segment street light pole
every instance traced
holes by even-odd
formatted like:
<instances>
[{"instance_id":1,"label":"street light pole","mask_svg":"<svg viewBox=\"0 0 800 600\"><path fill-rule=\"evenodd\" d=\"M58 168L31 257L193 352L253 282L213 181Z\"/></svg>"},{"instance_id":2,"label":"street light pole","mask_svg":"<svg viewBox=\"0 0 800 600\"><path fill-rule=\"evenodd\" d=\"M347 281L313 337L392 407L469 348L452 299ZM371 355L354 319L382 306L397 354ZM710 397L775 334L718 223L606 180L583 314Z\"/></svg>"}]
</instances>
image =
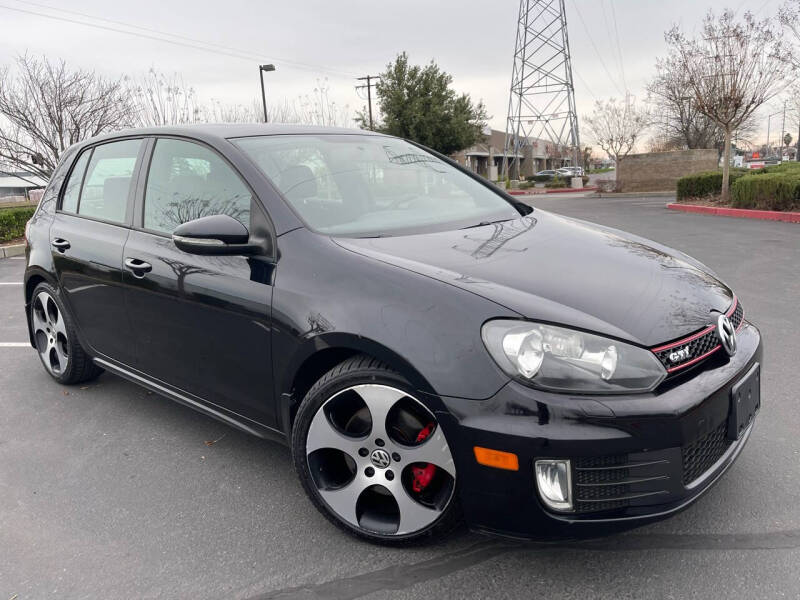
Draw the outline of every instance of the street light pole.
<instances>
[{"instance_id":1,"label":"street light pole","mask_svg":"<svg viewBox=\"0 0 800 600\"><path fill-rule=\"evenodd\" d=\"M266 70L268 72L275 71L275 66L272 64L267 64L263 65L259 65L259 74L261 89L262 101L263 109L264 123L268 123L267 107L266 109L265 90L264 85L263 74Z\"/></svg>"},{"instance_id":2,"label":"street light pole","mask_svg":"<svg viewBox=\"0 0 800 600\"><path fill-rule=\"evenodd\" d=\"M786 111L786 101L784 101L783 112L782 130L781 131L780 144L781 148L780 153L781 162L783 162L783 151L785 131Z\"/></svg>"},{"instance_id":3,"label":"street light pole","mask_svg":"<svg viewBox=\"0 0 800 600\"><path fill-rule=\"evenodd\" d=\"M771 145L770 141L771 123L771 117L779 115L783 111L778 111L768 116L767 142L767 152L768 158L771 154Z\"/></svg>"}]
</instances>

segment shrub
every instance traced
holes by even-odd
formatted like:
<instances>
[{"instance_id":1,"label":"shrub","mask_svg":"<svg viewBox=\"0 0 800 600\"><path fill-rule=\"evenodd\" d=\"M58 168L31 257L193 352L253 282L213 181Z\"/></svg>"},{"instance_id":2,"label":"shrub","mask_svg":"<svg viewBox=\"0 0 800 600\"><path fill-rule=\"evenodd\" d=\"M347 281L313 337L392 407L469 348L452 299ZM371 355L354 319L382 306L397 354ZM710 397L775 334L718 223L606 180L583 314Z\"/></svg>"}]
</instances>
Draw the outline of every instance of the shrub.
<instances>
[{"instance_id":1,"label":"shrub","mask_svg":"<svg viewBox=\"0 0 800 600\"><path fill-rule=\"evenodd\" d=\"M709 171L696 173L682 177L677 181L677 199L679 200L687 198L711 196L720 194L722 186L722 170L717 171ZM729 179L731 185L740 178L750 173L745 169L731 169Z\"/></svg>"},{"instance_id":2,"label":"shrub","mask_svg":"<svg viewBox=\"0 0 800 600\"><path fill-rule=\"evenodd\" d=\"M758 172L763 173L793 173L800 174L800 163L796 162L785 162L780 164L768 166L762 169L758 170Z\"/></svg>"},{"instance_id":3,"label":"shrub","mask_svg":"<svg viewBox=\"0 0 800 600\"><path fill-rule=\"evenodd\" d=\"M0 210L0 243L5 242L23 236L26 223L33 215L35 211L35 207L20 207Z\"/></svg>"},{"instance_id":4,"label":"shrub","mask_svg":"<svg viewBox=\"0 0 800 600\"><path fill-rule=\"evenodd\" d=\"M530 180L540 183L545 182L545 183L550 181L551 180L550 176L546 175L533 175L528 178L530 182Z\"/></svg>"},{"instance_id":5,"label":"shrub","mask_svg":"<svg viewBox=\"0 0 800 600\"><path fill-rule=\"evenodd\" d=\"M582 182L584 187L588 184L589 180L590 179L588 175L583 175L582 178Z\"/></svg>"},{"instance_id":6,"label":"shrub","mask_svg":"<svg viewBox=\"0 0 800 600\"><path fill-rule=\"evenodd\" d=\"M545 187L550 188L562 188L567 187L567 182L559 176L555 176L553 179L545 183Z\"/></svg>"},{"instance_id":7,"label":"shrub","mask_svg":"<svg viewBox=\"0 0 800 600\"><path fill-rule=\"evenodd\" d=\"M597 179L596 183L599 192L607 193L611 193L619 191L618 182L614 179Z\"/></svg>"},{"instance_id":8,"label":"shrub","mask_svg":"<svg viewBox=\"0 0 800 600\"><path fill-rule=\"evenodd\" d=\"M789 172L772 172L739 178L731 187L732 206L737 208L784 211L800 209L800 171Z\"/></svg>"}]
</instances>

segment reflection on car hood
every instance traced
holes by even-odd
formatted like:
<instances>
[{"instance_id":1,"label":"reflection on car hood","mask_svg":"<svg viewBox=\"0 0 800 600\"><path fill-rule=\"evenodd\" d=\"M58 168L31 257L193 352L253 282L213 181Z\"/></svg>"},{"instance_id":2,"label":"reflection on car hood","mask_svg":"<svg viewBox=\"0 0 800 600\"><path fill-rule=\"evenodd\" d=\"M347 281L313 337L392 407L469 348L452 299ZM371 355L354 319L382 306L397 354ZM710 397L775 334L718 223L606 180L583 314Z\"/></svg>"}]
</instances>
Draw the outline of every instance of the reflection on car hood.
<instances>
[{"instance_id":1,"label":"reflection on car hood","mask_svg":"<svg viewBox=\"0 0 800 600\"><path fill-rule=\"evenodd\" d=\"M606 334L650 346L682 337L712 323L714 311L724 312L732 303L732 292L701 264L680 253L653 242L611 229L537 210L531 215L514 220L474 228L420 235L362 239L335 239L336 243L350 250L439 280L485 297L527 318L563 324Z\"/></svg>"}]
</instances>

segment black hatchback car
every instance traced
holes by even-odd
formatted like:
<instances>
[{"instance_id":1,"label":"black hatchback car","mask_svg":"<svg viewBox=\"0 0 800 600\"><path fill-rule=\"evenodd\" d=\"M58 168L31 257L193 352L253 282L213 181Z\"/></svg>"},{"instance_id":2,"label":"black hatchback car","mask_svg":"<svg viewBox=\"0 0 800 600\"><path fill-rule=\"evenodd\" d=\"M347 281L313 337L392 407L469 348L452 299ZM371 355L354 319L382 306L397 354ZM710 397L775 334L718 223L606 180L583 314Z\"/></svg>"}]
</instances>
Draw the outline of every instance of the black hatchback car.
<instances>
[{"instance_id":1,"label":"black hatchback car","mask_svg":"<svg viewBox=\"0 0 800 600\"><path fill-rule=\"evenodd\" d=\"M312 502L338 527L372 541L399 543L442 536L464 519L472 528L521 537L573 534L597 524L636 524L674 513L694 501L724 473L743 449L760 405L761 338L732 291L707 268L682 253L622 232L530 208L441 155L404 140L362 131L257 125L132 130L89 140L67 150L29 224L25 294L31 341L48 373L60 383L75 384L109 371L253 434L290 443L297 472Z\"/></svg>"}]
</instances>

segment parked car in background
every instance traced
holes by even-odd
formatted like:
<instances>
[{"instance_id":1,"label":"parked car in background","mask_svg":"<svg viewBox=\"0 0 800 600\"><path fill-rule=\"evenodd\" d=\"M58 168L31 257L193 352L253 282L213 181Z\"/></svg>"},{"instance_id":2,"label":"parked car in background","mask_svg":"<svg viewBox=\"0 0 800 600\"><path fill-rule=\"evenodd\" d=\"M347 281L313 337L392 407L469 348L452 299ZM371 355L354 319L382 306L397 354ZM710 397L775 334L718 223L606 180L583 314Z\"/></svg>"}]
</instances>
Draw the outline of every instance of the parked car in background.
<instances>
[{"instance_id":1,"label":"parked car in background","mask_svg":"<svg viewBox=\"0 0 800 600\"><path fill-rule=\"evenodd\" d=\"M571 166L563 167L557 170L557 173L563 177L578 177L583 176L584 172L582 167L576 166L578 167Z\"/></svg>"},{"instance_id":2,"label":"parked car in background","mask_svg":"<svg viewBox=\"0 0 800 600\"><path fill-rule=\"evenodd\" d=\"M60 385L79 384L107 371L257 436L276 439L290 446L295 468L309 500L335 525L366 540L389 544L441 539L463 520L476 529L516 537L540 537L651 521L680 511L702 495L733 464L749 438L760 403L761 339L732 290L705 266L681 252L620 231L532 208L443 156L408 141L371 132L283 125L205 125L131 130L86 140L66 151L26 232L25 299L30 340L46 372Z\"/></svg>"},{"instance_id":3,"label":"parked car in background","mask_svg":"<svg viewBox=\"0 0 800 600\"><path fill-rule=\"evenodd\" d=\"M550 179L552 179L556 176L557 172L554 170L543 170L536 173L535 176L539 178L546 177Z\"/></svg>"}]
</instances>

